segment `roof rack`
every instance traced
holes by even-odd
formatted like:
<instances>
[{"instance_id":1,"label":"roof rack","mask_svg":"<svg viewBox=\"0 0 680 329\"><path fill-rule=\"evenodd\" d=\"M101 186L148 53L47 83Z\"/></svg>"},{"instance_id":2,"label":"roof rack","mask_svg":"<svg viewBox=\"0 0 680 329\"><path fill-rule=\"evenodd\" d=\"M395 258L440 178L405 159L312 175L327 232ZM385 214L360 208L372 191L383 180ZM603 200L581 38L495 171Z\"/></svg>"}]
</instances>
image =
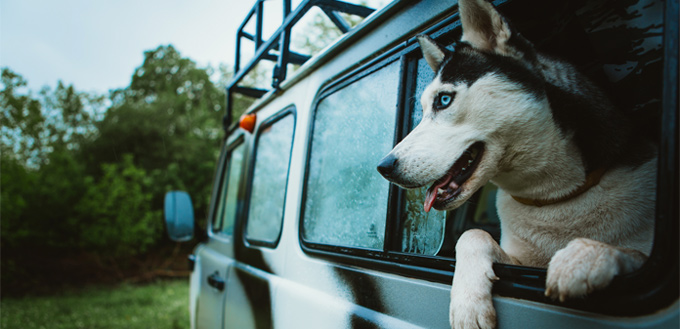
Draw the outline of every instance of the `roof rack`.
<instances>
[{"instance_id":1,"label":"roof rack","mask_svg":"<svg viewBox=\"0 0 680 329\"><path fill-rule=\"evenodd\" d=\"M272 35L267 41L262 40L263 13L264 9L263 4L265 0L257 0L238 29L236 40L235 75L227 87L227 112L223 120L224 128L227 132L232 123L233 94L236 93L255 98L260 98L271 90L239 86L244 77L262 60L268 60L276 63L274 69L272 81L272 89L278 89L281 82L286 79L288 64L303 64L312 56L296 53L289 49L291 39L290 35L293 27L312 7L319 7L342 33L348 32L351 28L347 22L339 13L344 13L359 16L364 18L371 14L375 9L336 0L303 0L293 12L291 12L291 0L283 0L283 23ZM242 38L254 41L256 50L254 57L242 68L240 63L241 45ZM244 28L254 15L256 19L255 35L245 32ZM273 50L277 50L276 55L269 52Z\"/></svg>"}]
</instances>

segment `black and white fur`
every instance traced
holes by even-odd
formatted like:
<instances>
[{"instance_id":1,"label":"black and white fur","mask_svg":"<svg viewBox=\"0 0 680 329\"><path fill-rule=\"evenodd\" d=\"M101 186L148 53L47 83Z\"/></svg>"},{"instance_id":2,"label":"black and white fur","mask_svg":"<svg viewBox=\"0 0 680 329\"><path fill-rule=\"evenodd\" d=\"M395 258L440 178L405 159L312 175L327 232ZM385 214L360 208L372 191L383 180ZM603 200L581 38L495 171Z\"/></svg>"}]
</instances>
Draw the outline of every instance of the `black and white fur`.
<instances>
[{"instance_id":1,"label":"black and white fur","mask_svg":"<svg viewBox=\"0 0 680 329\"><path fill-rule=\"evenodd\" d=\"M507 20L489 3L483 0L460 0L459 9L463 30L462 40L453 53L423 35L419 40L425 59L437 75L422 95L423 118L420 124L383 159L378 168L387 179L405 188L430 186L432 198L425 204L440 210L449 210L458 207L489 181L499 186L497 202L502 232L500 246L483 230L471 230L463 233L456 246L456 269L451 292L450 319L452 328L494 328L496 323L491 291L493 281L498 280L492 268L493 262L548 267L545 295L561 300L582 296L607 286L614 276L638 269L645 261L652 247L656 172L656 151L653 144L637 136L635 122L612 106L603 93L571 65L537 52L532 44L512 29ZM588 173L599 168L607 169L599 183L580 195L555 204L538 207L520 203L511 196L532 199L559 199L569 195L583 184ZM476 148L479 155L470 157L470 150Z\"/></svg>"}]
</instances>

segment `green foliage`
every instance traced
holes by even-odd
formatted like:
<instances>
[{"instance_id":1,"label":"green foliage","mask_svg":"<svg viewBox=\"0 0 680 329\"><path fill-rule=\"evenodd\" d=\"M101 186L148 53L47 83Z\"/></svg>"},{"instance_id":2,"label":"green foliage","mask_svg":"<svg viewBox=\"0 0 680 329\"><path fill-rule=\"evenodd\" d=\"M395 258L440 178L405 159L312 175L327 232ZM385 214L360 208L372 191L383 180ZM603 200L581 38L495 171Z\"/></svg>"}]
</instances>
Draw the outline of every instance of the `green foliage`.
<instances>
[{"instance_id":1,"label":"green foliage","mask_svg":"<svg viewBox=\"0 0 680 329\"><path fill-rule=\"evenodd\" d=\"M84 166L77 158L75 154L64 147L59 147L46 156L46 163L41 166L40 170L35 172L37 178L32 188L25 191L30 201L30 207L18 221L23 228L31 233L22 244L26 245L43 246L47 248L62 248L67 249L73 247L78 235L77 227L71 225L73 219L81 216L73 206L82 198L85 191L84 176Z\"/></svg>"},{"instance_id":2,"label":"green foliage","mask_svg":"<svg viewBox=\"0 0 680 329\"><path fill-rule=\"evenodd\" d=\"M152 209L150 187L151 181L144 170L136 167L133 162L133 156L127 154L123 156L122 163L102 165L103 175L97 183L90 176L85 179L87 190L75 208L82 218L78 218L69 224L80 229L79 247L119 257L135 255L144 251L158 240L162 230L161 211Z\"/></svg>"},{"instance_id":3,"label":"green foliage","mask_svg":"<svg viewBox=\"0 0 680 329\"><path fill-rule=\"evenodd\" d=\"M78 143L89 132L87 127L91 125L90 115L86 111L90 105L102 100L97 97L76 92L72 86L64 86L60 81L54 93L46 87L41 93L42 99L36 99L30 92L25 90L26 81L22 77L8 69L2 69L3 88L0 92L0 103L2 107L2 139L0 144L2 152L2 248L17 248L28 245L35 247L68 247L75 237L73 228L69 226L67 220L75 215L73 205L82 197L84 190L83 179L84 167L77 158Z\"/></svg>"},{"instance_id":4,"label":"green foliage","mask_svg":"<svg viewBox=\"0 0 680 329\"><path fill-rule=\"evenodd\" d=\"M28 260L21 250L46 250L68 253L82 251L93 253L112 264L126 260L162 242L162 206L164 195L168 190L185 190L191 194L198 220L206 217L216 162L223 136L224 91L211 81L212 70L200 68L191 60L183 57L171 46L161 46L145 53L145 61L135 71L128 87L110 92L108 103L103 96L80 92L60 82L54 89L44 88L37 94L30 93L22 76L6 68L2 70L3 87L0 93L0 104L2 108L2 126L0 137L2 176L1 218L3 286L25 274Z\"/></svg>"},{"instance_id":5,"label":"green foliage","mask_svg":"<svg viewBox=\"0 0 680 329\"><path fill-rule=\"evenodd\" d=\"M79 328L97 329L114 328L168 328L172 329L189 328L188 285L185 279L175 281L162 281L144 286L123 285L113 288L102 288L92 287L80 292L70 292L59 296L43 297L28 297L17 299L3 297L1 301L0 326L5 329L62 328L66 329Z\"/></svg>"},{"instance_id":6,"label":"green foliage","mask_svg":"<svg viewBox=\"0 0 680 329\"><path fill-rule=\"evenodd\" d=\"M110 92L108 97L79 91L73 86L58 82L55 88L44 87L37 95L28 90L26 81L18 74L7 68L2 69L0 148L1 184L1 214L2 282L3 286L30 273L31 262L40 262L35 253L27 257L29 251L43 250L43 257L70 253L87 252L102 260L101 266L130 263L130 259L163 242L162 235L162 210L164 195L169 190L185 190L191 195L199 225L206 219L215 167L224 133L222 127L226 82L233 74L223 65L217 74L210 68L200 68L191 60L181 56L175 48L169 45L145 52L144 61L135 71L128 87ZM235 99L235 119L251 104L252 100L237 95ZM211 79L217 75L222 76L215 84Z\"/></svg>"},{"instance_id":7,"label":"green foliage","mask_svg":"<svg viewBox=\"0 0 680 329\"><path fill-rule=\"evenodd\" d=\"M208 206L212 179L221 139L224 93L212 83L205 69L197 68L194 62L181 56L172 46L161 46L155 50L146 52L144 64L136 70L129 87L112 93L113 106L109 108L104 119L96 124L97 134L95 139L83 145L83 153L92 175L98 176L102 174L96 164L121 162L122 154L132 154L138 167L145 170L151 178L152 209L161 209L164 193L170 190L180 189L188 191L194 198L197 218L205 217Z\"/></svg>"},{"instance_id":8,"label":"green foliage","mask_svg":"<svg viewBox=\"0 0 680 329\"><path fill-rule=\"evenodd\" d=\"M41 110L42 106L38 100L33 98L31 94L25 90L27 82L19 75L3 67L1 76L3 88L0 92L0 102L1 118L0 135L3 155L14 158L24 163L28 163L30 159L42 151L43 146L42 144L43 140L42 136L45 119Z\"/></svg>"},{"instance_id":9,"label":"green foliage","mask_svg":"<svg viewBox=\"0 0 680 329\"><path fill-rule=\"evenodd\" d=\"M7 246L15 246L17 241L29 236L31 231L29 226L25 224L21 219L23 214L29 206L29 197L24 191L27 186L35 186L37 179L36 174L28 170L16 159L12 157L5 150L0 157L0 166L2 173L0 176L2 211L1 215L0 234L2 236L3 250Z\"/></svg>"},{"instance_id":10,"label":"green foliage","mask_svg":"<svg viewBox=\"0 0 680 329\"><path fill-rule=\"evenodd\" d=\"M47 87L42 90L37 99L30 91L26 90L26 82L21 76L6 68L2 68L2 80L3 88L0 92L0 107L2 115L2 127L0 131L0 136L3 153L7 153L28 166L35 168L43 164L46 160L46 156L56 148L63 147L70 149L77 149L84 139L93 133L94 118L98 116L104 101L103 96L77 92L72 85L66 86L60 81L54 91Z\"/></svg>"},{"instance_id":11,"label":"green foliage","mask_svg":"<svg viewBox=\"0 0 680 329\"><path fill-rule=\"evenodd\" d=\"M59 80L56 90L52 91L48 88L44 88L41 92L44 115L46 119L46 123L45 127L47 134L48 144L57 147L63 146L69 149L77 149L87 138L91 138L95 131L94 123L96 118L101 116L103 111L104 97L99 95L90 94L82 92L77 92L72 85L66 86Z\"/></svg>"}]
</instances>

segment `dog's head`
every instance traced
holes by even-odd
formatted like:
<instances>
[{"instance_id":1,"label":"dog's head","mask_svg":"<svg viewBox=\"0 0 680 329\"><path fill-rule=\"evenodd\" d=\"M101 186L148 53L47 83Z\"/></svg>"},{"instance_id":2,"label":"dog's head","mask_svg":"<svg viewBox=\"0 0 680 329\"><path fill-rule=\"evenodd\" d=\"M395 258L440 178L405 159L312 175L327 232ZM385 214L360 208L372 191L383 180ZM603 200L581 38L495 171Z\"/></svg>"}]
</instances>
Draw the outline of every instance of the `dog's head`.
<instances>
[{"instance_id":1,"label":"dog's head","mask_svg":"<svg viewBox=\"0 0 680 329\"><path fill-rule=\"evenodd\" d=\"M506 19L486 0L460 0L459 9L463 30L462 40L452 52L425 35L418 38L425 60L436 73L436 77L423 93L421 100L423 115L422 122L379 163L378 169L385 178L405 188L429 187L424 205L427 212L433 207L440 210L450 210L459 206L500 172L510 171L522 162L514 158L523 152L508 151L512 148L532 148L541 138L539 129L529 129L552 120L540 72L535 68L537 55L532 44L512 30Z\"/></svg>"}]
</instances>

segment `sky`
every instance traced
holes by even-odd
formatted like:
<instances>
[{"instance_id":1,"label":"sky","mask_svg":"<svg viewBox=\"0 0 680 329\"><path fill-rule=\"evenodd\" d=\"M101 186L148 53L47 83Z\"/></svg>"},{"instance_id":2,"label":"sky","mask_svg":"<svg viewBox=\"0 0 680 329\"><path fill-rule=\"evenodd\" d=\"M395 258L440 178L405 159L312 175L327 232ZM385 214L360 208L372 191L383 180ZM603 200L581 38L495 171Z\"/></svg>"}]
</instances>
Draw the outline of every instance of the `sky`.
<instances>
[{"instance_id":1,"label":"sky","mask_svg":"<svg viewBox=\"0 0 680 329\"><path fill-rule=\"evenodd\" d=\"M58 80L74 85L77 90L102 93L129 85L133 71L143 63L143 51L154 49L160 45L172 44L184 56L196 61L201 68L210 65L215 67L221 63L233 65L236 30L255 1L232 0L0 0L0 67L7 67L24 77L28 82L30 89L37 91L45 85L56 86Z\"/></svg>"}]
</instances>

